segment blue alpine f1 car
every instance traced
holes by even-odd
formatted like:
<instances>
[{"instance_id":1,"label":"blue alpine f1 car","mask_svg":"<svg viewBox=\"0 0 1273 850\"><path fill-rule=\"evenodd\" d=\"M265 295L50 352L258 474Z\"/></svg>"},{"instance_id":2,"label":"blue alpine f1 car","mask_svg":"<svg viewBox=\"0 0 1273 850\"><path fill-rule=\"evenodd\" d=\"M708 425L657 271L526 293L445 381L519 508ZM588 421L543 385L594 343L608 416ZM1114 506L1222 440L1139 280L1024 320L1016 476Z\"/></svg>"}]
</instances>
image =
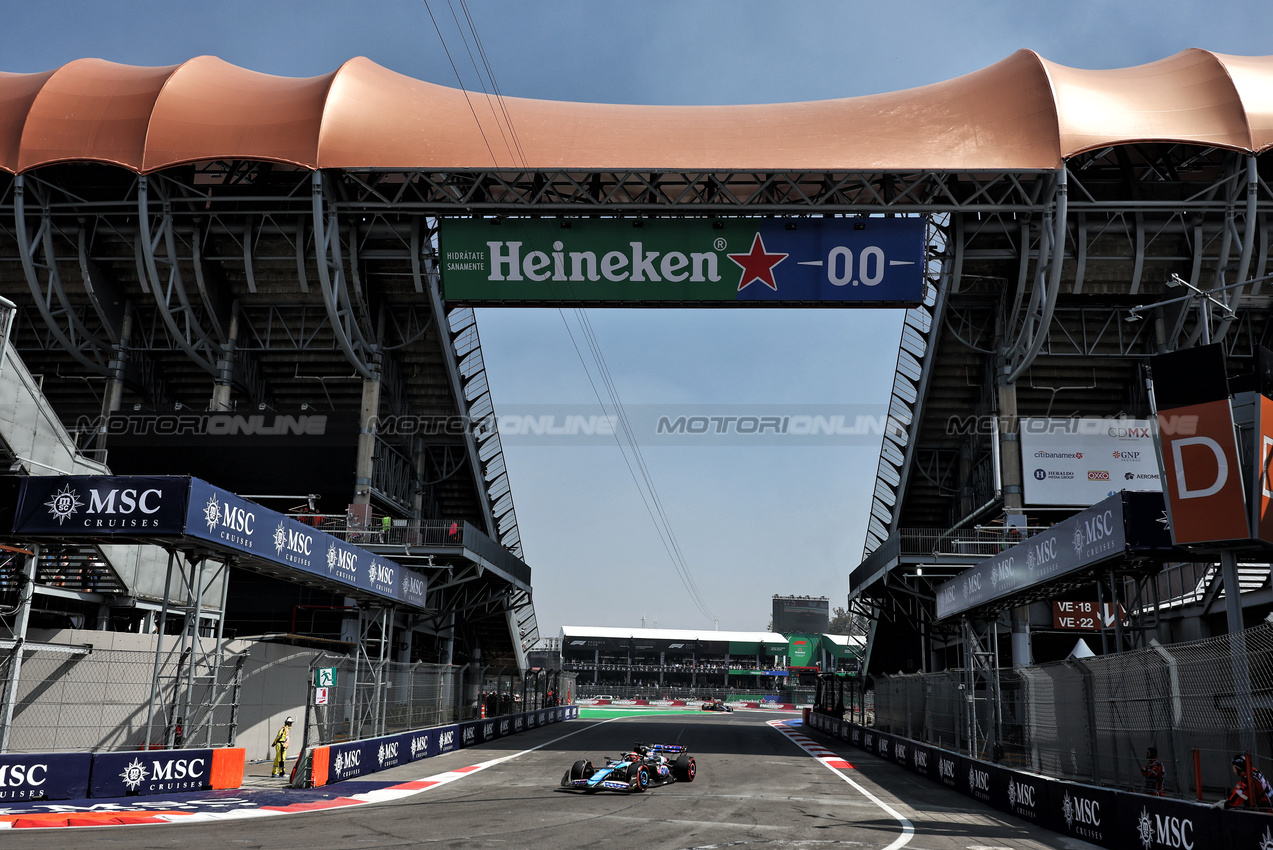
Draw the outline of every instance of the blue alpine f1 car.
<instances>
[{"instance_id":1,"label":"blue alpine f1 car","mask_svg":"<svg viewBox=\"0 0 1273 850\"><path fill-rule=\"evenodd\" d=\"M563 776L561 782L563 788L592 792L603 790L642 792L650 787L680 781L691 782L696 776L696 760L689 755L685 746L670 744L636 744L631 751L620 754L618 758L607 758L604 766L594 766L589 759L579 759Z\"/></svg>"}]
</instances>

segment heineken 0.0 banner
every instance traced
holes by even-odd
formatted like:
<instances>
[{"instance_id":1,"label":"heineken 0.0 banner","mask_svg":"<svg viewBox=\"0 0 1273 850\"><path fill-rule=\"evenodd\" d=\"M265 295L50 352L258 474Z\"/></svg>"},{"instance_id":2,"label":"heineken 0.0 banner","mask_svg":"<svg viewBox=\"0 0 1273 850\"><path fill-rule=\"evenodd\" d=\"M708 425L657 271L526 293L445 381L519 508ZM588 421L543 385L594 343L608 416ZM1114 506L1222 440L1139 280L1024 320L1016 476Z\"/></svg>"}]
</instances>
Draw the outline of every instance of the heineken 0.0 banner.
<instances>
[{"instance_id":1,"label":"heineken 0.0 banner","mask_svg":"<svg viewBox=\"0 0 1273 850\"><path fill-rule=\"evenodd\" d=\"M443 294L447 301L458 303L598 304L644 302L710 306L759 301L816 304L889 306L917 304L922 298L924 263L924 220L914 218L714 219L445 219L439 228Z\"/></svg>"}]
</instances>

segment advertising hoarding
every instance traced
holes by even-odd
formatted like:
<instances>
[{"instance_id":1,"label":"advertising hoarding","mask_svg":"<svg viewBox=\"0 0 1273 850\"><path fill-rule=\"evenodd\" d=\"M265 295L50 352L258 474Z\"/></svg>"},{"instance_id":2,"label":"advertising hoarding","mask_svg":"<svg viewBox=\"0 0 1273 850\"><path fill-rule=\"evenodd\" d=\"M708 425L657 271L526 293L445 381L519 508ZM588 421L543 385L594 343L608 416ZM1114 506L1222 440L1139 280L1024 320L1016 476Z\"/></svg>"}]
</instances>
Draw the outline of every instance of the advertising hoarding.
<instances>
[{"instance_id":1,"label":"advertising hoarding","mask_svg":"<svg viewBox=\"0 0 1273 850\"><path fill-rule=\"evenodd\" d=\"M1115 495L986 560L937 587L936 616L941 619L1035 588L1041 589L1055 580L1123 554L1128 550L1169 552L1169 536L1158 520L1163 503L1161 494L1124 492Z\"/></svg>"},{"instance_id":2,"label":"advertising hoarding","mask_svg":"<svg viewBox=\"0 0 1273 850\"><path fill-rule=\"evenodd\" d=\"M818 643L818 637L806 634L794 634L789 636L788 657L788 667L810 667L815 666Z\"/></svg>"},{"instance_id":3,"label":"advertising hoarding","mask_svg":"<svg viewBox=\"0 0 1273 850\"><path fill-rule=\"evenodd\" d=\"M1050 506L1089 506L1120 490L1158 492L1161 484L1150 420L1090 418L1027 418L1020 421L1020 440L1025 501L1027 505Z\"/></svg>"},{"instance_id":4,"label":"advertising hoarding","mask_svg":"<svg viewBox=\"0 0 1273 850\"><path fill-rule=\"evenodd\" d=\"M29 476L23 479L14 518L14 531L31 535L150 536L178 536L183 533L190 479L182 476Z\"/></svg>"},{"instance_id":5,"label":"advertising hoarding","mask_svg":"<svg viewBox=\"0 0 1273 850\"><path fill-rule=\"evenodd\" d=\"M561 303L679 302L717 306L741 302L787 302L853 305L903 305L921 302L924 266L924 220L919 218L861 218L605 219L442 219L439 233L443 295L448 302Z\"/></svg>"},{"instance_id":6,"label":"advertising hoarding","mask_svg":"<svg viewBox=\"0 0 1273 850\"><path fill-rule=\"evenodd\" d=\"M1226 398L1193 405L1160 410L1158 414L1163 468L1173 542L1178 545L1246 539L1249 533L1241 466L1239 460L1231 402Z\"/></svg>"},{"instance_id":7,"label":"advertising hoarding","mask_svg":"<svg viewBox=\"0 0 1273 850\"><path fill-rule=\"evenodd\" d=\"M30 476L22 479L13 526L15 534L65 537L196 538L261 561L359 589L393 601L425 608L427 581L424 576L394 562L196 478L185 476Z\"/></svg>"}]
</instances>

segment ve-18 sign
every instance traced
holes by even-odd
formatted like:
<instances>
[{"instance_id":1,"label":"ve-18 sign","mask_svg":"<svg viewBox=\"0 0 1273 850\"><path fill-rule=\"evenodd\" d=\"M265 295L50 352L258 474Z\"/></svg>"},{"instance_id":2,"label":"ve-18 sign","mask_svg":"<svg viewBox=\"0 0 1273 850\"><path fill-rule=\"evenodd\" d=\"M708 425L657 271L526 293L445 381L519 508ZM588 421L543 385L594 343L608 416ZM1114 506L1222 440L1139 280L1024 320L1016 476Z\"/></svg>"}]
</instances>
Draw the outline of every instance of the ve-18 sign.
<instances>
[{"instance_id":1,"label":"ve-18 sign","mask_svg":"<svg viewBox=\"0 0 1273 850\"><path fill-rule=\"evenodd\" d=\"M561 219L446 219L439 228L443 295L450 302L553 305L650 303L699 306L768 302L778 305L893 306L916 304L922 300L924 264L924 220L911 218Z\"/></svg>"}]
</instances>

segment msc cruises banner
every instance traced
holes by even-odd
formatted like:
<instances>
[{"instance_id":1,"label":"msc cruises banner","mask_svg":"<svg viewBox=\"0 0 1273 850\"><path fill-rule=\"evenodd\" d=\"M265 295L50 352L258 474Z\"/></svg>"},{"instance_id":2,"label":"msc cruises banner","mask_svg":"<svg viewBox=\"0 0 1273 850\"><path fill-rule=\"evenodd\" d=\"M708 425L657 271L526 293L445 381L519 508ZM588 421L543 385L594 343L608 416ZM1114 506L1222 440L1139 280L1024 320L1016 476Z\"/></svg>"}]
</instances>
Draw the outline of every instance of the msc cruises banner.
<instances>
[{"instance_id":1,"label":"msc cruises banner","mask_svg":"<svg viewBox=\"0 0 1273 850\"><path fill-rule=\"evenodd\" d=\"M718 306L733 302L819 302L852 305L907 305L922 301L924 262L924 219L910 218L573 219L443 219L440 231L443 295L449 302L470 303L682 302Z\"/></svg>"},{"instance_id":2,"label":"msc cruises banner","mask_svg":"<svg viewBox=\"0 0 1273 850\"><path fill-rule=\"evenodd\" d=\"M80 535L107 536L116 535L175 536L183 533L190 478L174 476L30 476L23 479L14 518L14 532L36 535Z\"/></svg>"},{"instance_id":3,"label":"msc cruises banner","mask_svg":"<svg viewBox=\"0 0 1273 850\"><path fill-rule=\"evenodd\" d=\"M1161 493L1118 493L981 563L939 586L937 590L936 617L942 619L1051 581L1073 572L1123 554L1129 548L1169 551L1171 547L1169 533L1159 519L1165 515Z\"/></svg>"},{"instance_id":4,"label":"msc cruises banner","mask_svg":"<svg viewBox=\"0 0 1273 850\"><path fill-rule=\"evenodd\" d=\"M13 529L18 534L69 536L193 537L277 566L319 577L394 601L425 608L426 577L394 562L196 478L180 476L131 477L95 476L51 477L32 476L23 479Z\"/></svg>"}]
</instances>

